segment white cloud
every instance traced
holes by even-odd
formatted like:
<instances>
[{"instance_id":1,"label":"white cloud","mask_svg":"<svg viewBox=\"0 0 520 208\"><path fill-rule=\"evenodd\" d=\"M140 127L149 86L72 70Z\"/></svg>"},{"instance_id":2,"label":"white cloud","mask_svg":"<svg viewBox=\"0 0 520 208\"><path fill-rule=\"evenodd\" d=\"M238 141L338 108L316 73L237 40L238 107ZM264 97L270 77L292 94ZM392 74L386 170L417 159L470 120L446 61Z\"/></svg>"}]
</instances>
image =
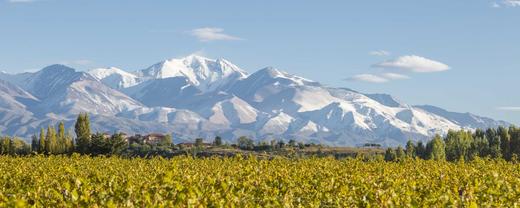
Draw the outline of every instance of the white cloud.
<instances>
[{"instance_id":1,"label":"white cloud","mask_svg":"<svg viewBox=\"0 0 520 208\"><path fill-rule=\"evenodd\" d=\"M373 67L382 68L392 68L405 70L415 72L421 73L432 72L437 72L449 70L450 68L449 66L443 63L437 61L414 55L410 55L406 56L402 56L397 58L398 59L389 60L373 65Z\"/></svg>"},{"instance_id":2,"label":"white cloud","mask_svg":"<svg viewBox=\"0 0 520 208\"><path fill-rule=\"evenodd\" d=\"M223 33L225 29L219 28L206 27L202 28L198 28L190 31L190 34L195 37L199 39L199 41L206 42L210 41L225 40L242 40L242 38L241 38Z\"/></svg>"},{"instance_id":3,"label":"white cloud","mask_svg":"<svg viewBox=\"0 0 520 208\"><path fill-rule=\"evenodd\" d=\"M515 107L509 106L507 107L499 107L496 109L503 111L520 111L520 107Z\"/></svg>"},{"instance_id":4,"label":"white cloud","mask_svg":"<svg viewBox=\"0 0 520 208\"><path fill-rule=\"evenodd\" d=\"M372 51L368 54L375 56L389 56L391 53L387 51L383 50L379 50L375 51Z\"/></svg>"},{"instance_id":5,"label":"white cloud","mask_svg":"<svg viewBox=\"0 0 520 208\"><path fill-rule=\"evenodd\" d=\"M399 80L410 79L410 77L406 75L395 73L385 73L381 74L381 76L387 79L392 80Z\"/></svg>"},{"instance_id":6,"label":"white cloud","mask_svg":"<svg viewBox=\"0 0 520 208\"><path fill-rule=\"evenodd\" d=\"M494 8L509 7L520 7L520 0L504 0L497 2L493 2L491 6Z\"/></svg>"},{"instance_id":7,"label":"white cloud","mask_svg":"<svg viewBox=\"0 0 520 208\"><path fill-rule=\"evenodd\" d=\"M375 83L384 83L389 81L389 80L383 77L377 75L371 74L358 74L346 79L348 81L357 81Z\"/></svg>"},{"instance_id":8,"label":"white cloud","mask_svg":"<svg viewBox=\"0 0 520 208\"><path fill-rule=\"evenodd\" d=\"M358 74L346 79L348 81L359 81L364 82L379 83L383 83L388 82L394 80L399 80L410 79L410 77L406 75L394 73L383 73L381 74Z\"/></svg>"},{"instance_id":9,"label":"white cloud","mask_svg":"<svg viewBox=\"0 0 520 208\"><path fill-rule=\"evenodd\" d=\"M514 7L520 7L520 0L504 0L502 3L507 6Z\"/></svg>"}]
</instances>

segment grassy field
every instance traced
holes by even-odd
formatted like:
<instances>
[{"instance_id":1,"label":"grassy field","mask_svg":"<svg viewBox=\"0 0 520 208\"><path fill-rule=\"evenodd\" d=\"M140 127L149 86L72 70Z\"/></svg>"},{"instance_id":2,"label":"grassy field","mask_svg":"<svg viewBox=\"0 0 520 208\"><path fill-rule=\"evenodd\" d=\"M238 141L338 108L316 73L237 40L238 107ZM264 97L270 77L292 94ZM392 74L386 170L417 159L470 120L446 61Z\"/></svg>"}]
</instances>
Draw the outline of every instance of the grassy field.
<instances>
[{"instance_id":1,"label":"grassy field","mask_svg":"<svg viewBox=\"0 0 520 208\"><path fill-rule=\"evenodd\" d=\"M349 207L357 206L412 207L420 206L429 207L463 206L504 207L516 207L520 202L520 165L502 161L478 160L466 163L454 163L418 160L410 160L399 163L377 161L365 162L358 159L350 159L338 160L330 157L326 158L295 159L277 158L268 160L251 157L233 157L196 159L189 157L175 157L171 159L154 158L150 159L135 158L131 159L79 156L74 155L70 157L64 156L0 157L0 207L23 207L27 206L46 207L61 207L65 206L82 207L246 207Z\"/></svg>"}]
</instances>

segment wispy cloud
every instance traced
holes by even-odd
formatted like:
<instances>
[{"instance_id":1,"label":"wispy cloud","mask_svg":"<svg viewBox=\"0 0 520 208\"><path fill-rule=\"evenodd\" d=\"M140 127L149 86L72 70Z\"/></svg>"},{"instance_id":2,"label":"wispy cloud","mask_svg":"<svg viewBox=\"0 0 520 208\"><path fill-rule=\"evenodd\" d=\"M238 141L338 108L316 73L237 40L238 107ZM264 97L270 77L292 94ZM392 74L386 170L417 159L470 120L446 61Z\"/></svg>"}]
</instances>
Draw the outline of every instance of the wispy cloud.
<instances>
[{"instance_id":1,"label":"wispy cloud","mask_svg":"<svg viewBox=\"0 0 520 208\"><path fill-rule=\"evenodd\" d=\"M378 51L373 51L369 52L370 55L375 56L389 56L391 53L385 50L376 50Z\"/></svg>"},{"instance_id":2,"label":"wispy cloud","mask_svg":"<svg viewBox=\"0 0 520 208\"><path fill-rule=\"evenodd\" d=\"M212 41L225 40L229 41L234 40L243 40L242 38L234 36L227 34L224 33L224 29L220 28L210 27L205 27L203 28L199 28L189 31L190 34L195 37L200 41L205 42Z\"/></svg>"},{"instance_id":3,"label":"wispy cloud","mask_svg":"<svg viewBox=\"0 0 520 208\"><path fill-rule=\"evenodd\" d=\"M506 107L499 107L496 109L503 111L520 111L520 107L512 106L508 106Z\"/></svg>"},{"instance_id":4,"label":"wispy cloud","mask_svg":"<svg viewBox=\"0 0 520 208\"><path fill-rule=\"evenodd\" d=\"M415 55L409 55L407 56L402 56L395 59L391 60L384 61L380 63L374 64L373 67L380 68L391 68L404 70L414 72L420 73L435 72L445 71L451 68L447 65L438 61L433 60L423 57Z\"/></svg>"},{"instance_id":5,"label":"wispy cloud","mask_svg":"<svg viewBox=\"0 0 520 208\"><path fill-rule=\"evenodd\" d=\"M387 79L392 80L399 80L410 79L410 77L406 75L402 74L394 73L384 73L382 74L381 75L381 76Z\"/></svg>"},{"instance_id":6,"label":"wispy cloud","mask_svg":"<svg viewBox=\"0 0 520 208\"><path fill-rule=\"evenodd\" d=\"M520 0L501 0L503 1L499 1L493 2L491 6L494 8L509 7L520 7Z\"/></svg>"},{"instance_id":7,"label":"wispy cloud","mask_svg":"<svg viewBox=\"0 0 520 208\"><path fill-rule=\"evenodd\" d=\"M410 77L406 75L395 73L393 73L371 74L366 73L364 74L358 74L353 76L346 79L344 80L349 81L369 82L372 83L385 83L394 80L399 80L410 79Z\"/></svg>"},{"instance_id":8,"label":"wispy cloud","mask_svg":"<svg viewBox=\"0 0 520 208\"><path fill-rule=\"evenodd\" d=\"M384 83L389 81L389 80L383 77L377 75L371 74L357 74L359 75L355 75L346 79L346 81L358 81L362 82L379 83Z\"/></svg>"},{"instance_id":9,"label":"wispy cloud","mask_svg":"<svg viewBox=\"0 0 520 208\"><path fill-rule=\"evenodd\" d=\"M504 4L508 6L515 7L520 7L520 0L504 0L503 3Z\"/></svg>"}]
</instances>

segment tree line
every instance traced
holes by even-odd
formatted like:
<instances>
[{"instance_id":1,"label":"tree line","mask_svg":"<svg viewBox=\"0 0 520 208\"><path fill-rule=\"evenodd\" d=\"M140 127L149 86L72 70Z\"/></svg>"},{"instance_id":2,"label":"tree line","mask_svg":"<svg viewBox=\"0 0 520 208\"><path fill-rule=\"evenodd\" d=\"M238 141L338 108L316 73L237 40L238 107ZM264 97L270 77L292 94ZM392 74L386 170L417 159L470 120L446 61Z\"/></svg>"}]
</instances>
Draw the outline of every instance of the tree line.
<instances>
[{"instance_id":1,"label":"tree line","mask_svg":"<svg viewBox=\"0 0 520 208\"><path fill-rule=\"evenodd\" d=\"M41 128L39 134L34 135L29 145L19 138L5 136L0 138L0 154L9 155L26 155L35 153L48 155L59 154L70 154L76 152L81 154L98 155L119 155L124 154L137 156L154 155L163 155L171 152L173 148L171 136L168 135L156 144L150 144L135 142L130 143L120 132L109 135L97 132L93 134L91 132L89 115L85 113L79 113L74 126L75 140L70 131L66 131L64 123L60 122L57 128L51 125L46 128ZM512 126L508 127L489 128L485 130L478 129L473 132L465 130L451 130L443 137L437 135L431 140L425 143L421 141L415 143L409 140L404 148L400 146L386 149L384 156L385 161L400 161L409 158L455 161L463 160L465 161L474 159L478 157L487 157L496 159L517 160L520 154L520 128ZM245 137L238 138L236 144L224 144L222 138L217 136L212 143L207 145L216 146L229 146L243 150L260 151L267 151L291 147L302 149L315 145L307 144L290 140L287 144L282 140L262 141L255 144L252 139ZM197 138L194 143L194 147L201 147L205 145L202 138ZM178 145L181 150L184 146Z\"/></svg>"},{"instance_id":2,"label":"tree line","mask_svg":"<svg viewBox=\"0 0 520 208\"><path fill-rule=\"evenodd\" d=\"M416 143L409 140L404 148L400 146L396 148L388 148L385 153L385 161L400 161L409 158L416 158L436 160L459 161L465 161L472 160L478 157L487 157L495 159L503 159L508 161L517 160L520 155L520 128L514 126L506 127L501 126L497 128L489 128L485 130L478 129L473 132L465 130L451 130L443 137L437 135L431 140L425 144L420 141Z\"/></svg>"}]
</instances>

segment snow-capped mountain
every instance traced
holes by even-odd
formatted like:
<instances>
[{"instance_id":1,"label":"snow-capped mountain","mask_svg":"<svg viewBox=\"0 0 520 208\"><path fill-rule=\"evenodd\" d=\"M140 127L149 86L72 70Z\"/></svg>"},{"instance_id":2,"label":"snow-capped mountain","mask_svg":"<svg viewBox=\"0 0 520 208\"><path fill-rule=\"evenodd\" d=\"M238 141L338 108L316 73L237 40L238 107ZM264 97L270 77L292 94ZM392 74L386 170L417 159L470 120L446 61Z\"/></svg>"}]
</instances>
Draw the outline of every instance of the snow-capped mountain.
<instances>
[{"instance_id":1,"label":"snow-capped mountain","mask_svg":"<svg viewBox=\"0 0 520 208\"><path fill-rule=\"evenodd\" d=\"M468 114L450 112L433 106L415 106L406 104L387 94L365 94L345 88L331 88L314 81L287 73L271 67L249 74L225 59L211 59L194 55L182 58L166 60L144 69L130 72L115 67L94 69L85 73L60 65L53 65L33 73L12 74L0 73L0 108L0 132L28 137L41 127L63 120L71 127L78 112L88 112L92 114L92 126L95 131L123 131L129 133L145 133L154 132L171 133L177 142L200 137L210 139L218 134L232 143L238 136L248 136L259 140L288 139L332 145L359 145L367 142L388 145L403 145L408 139L425 140L437 133L444 134L450 129L472 129L510 125L505 122Z\"/></svg>"},{"instance_id":2,"label":"snow-capped mountain","mask_svg":"<svg viewBox=\"0 0 520 208\"><path fill-rule=\"evenodd\" d=\"M121 69L114 67L110 67L108 68L99 68L91 70L88 73L94 77L100 80L105 84L110 87L117 89L121 89L131 87L136 85L140 83L141 81L137 76L131 73L125 71Z\"/></svg>"}]
</instances>

